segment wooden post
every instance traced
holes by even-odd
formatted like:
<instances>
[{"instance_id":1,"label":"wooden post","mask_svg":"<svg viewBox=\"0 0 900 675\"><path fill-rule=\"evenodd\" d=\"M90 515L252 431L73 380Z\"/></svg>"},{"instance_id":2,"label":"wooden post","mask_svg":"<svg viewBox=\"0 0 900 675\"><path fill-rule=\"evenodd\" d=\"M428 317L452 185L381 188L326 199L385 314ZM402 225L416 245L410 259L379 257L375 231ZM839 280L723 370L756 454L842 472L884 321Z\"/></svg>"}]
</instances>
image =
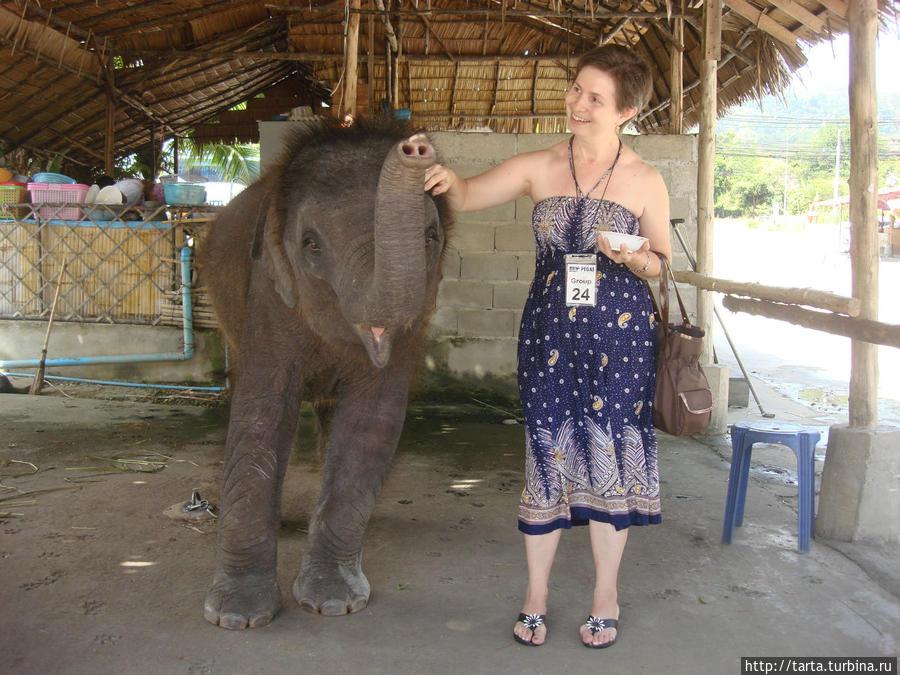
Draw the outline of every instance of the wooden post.
<instances>
[{"instance_id":1,"label":"wooden post","mask_svg":"<svg viewBox=\"0 0 900 675\"><path fill-rule=\"evenodd\" d=\"M698 209L697 238L697 273L707 276L713 276L714 194L715 141L717 108L717 63L721 50L721 22L722 0L708 0L704 5L705 28L704 37L704 59L701 66L701 96L698 171L697 179ZM711 293L698 289L697 296L697 323L707 332L700 363L712 363L713 325L713 306Z\"/></svg>"},{"instance_id":2,"label":"wooden post","mask_svg":"<svg viewBox=\"0 0 900 675\"><path fill-rule=\"evenodd\" d=\"M877 110L875 80L875 46L878 6L876 0L855 0L849 3L850 61L849 95L850 119L850 201L852 296L861 300L860 318L876 320L878 316L878 280L877 201ZM849 427L874 427L877 423L877 346L853 340L851 344L851 371L849 393Z\"/></svg>"},{"instance_id":3,"label":"wooden post","mask_svg":"<svg viewBox=\"0 0 900 675\"><path fill-rule=\"evenodd\" d=\"M106 175L114 177L114 156L115 124L116 108L114 94L110 90L107 94L106 119L106 123L104 143L104 162Z\"/></svg>"},{"instance_id":4,"label":"wooden post","mask_svg":"<svg viewBox=\"0 0 900 675\"><path fill-rule=\"evenodd\" d=\"M402 40L403 28L402 15L397 15L397 40L396 38L397 48L394 57L394 64L392 70L393 75L392 80L393 91L392 98L395 110L400 109L400 73L402 53ZM398 9L400 8L401 0L396 0L396 5Z\"/></svg>"},{"instance_id":5,"label":"wooden post","mask_svg":"<svg viewBox=\"0 0 900 675\"><path fill-rule=\"evenodd\" d=\"M385 99L387 107L386 113L391 118L394 107L392 99L393 88L392 85L392 65L393 59L390 41L386 39L385 44Z\"/></svg>"},{"instance_id":6,"label":"wooden post","mask_svg":"<svg viewBox=\"0 0 900 675\"><path fill-rule=\"evenodd\" d=\"M349 116L352 120L357 118L357 91L358 77L357 72L360 16L358 12L360 8L360 0L348 0L350 9L347 30L346 49L344 57L344 90L342 99L343 107L342 120Z\"/></svg>"},{"instance_id":7,"label":"wooden post","mask_svg":"<svg viewBox=\"0 0 900 675\"><path fill-rule=\"evenodd\" d=\"M684 19L680 17L674 20L674 42L670 48L670 60L671 64L670 77L670 96L671 100L670 115L670 134L679 135L683 133L683 61L684 39Z\"/></svg>"},{"instance_id":8,"label":"wooden post","mask_svg":"<svg viewBox=\"0 0 900 675\"><path fill-rule=\"evenodd\" d=\"M373 14L368 16L368 42L367 46L368 56L367 68L368 84L368 116L373 117L377 115L375 93L375 67L374 63L375 49L374 43L375 39L375 16ZM371 0L371 9L375 9L375 5L374 0Z\"/></svg>"}]
</instances>

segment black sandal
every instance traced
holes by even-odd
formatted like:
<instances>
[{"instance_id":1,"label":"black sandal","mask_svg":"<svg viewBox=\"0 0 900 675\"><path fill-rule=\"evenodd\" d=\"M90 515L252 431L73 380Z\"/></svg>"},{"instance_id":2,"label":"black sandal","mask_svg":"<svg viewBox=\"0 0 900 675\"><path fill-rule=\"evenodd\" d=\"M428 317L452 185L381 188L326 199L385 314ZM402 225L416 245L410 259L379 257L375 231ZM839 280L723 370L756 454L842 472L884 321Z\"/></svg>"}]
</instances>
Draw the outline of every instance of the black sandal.
<instances>
[{"instance_id":1,"label":"black sandal","mask_svg":"<svg viewBox=\"0 0 900 675\"><path fill-rule=\"evenodd\" d=\"M533 639L536 629L542 625L546 626L545 619L545 615L519 613L517 622L522 622L527 629L531 630L532 634L531 639L526 640L514 632L514 639L521 644L528 646L540 646L545 643L537 644L531 641Z\"/></svg>"},{"instance_id":2,"label":"black sandal","mask_svg":"<svg viewBox=\"0 0 900 675\"><path fill-rule=\"evenodd\" d=\"M584 625L589 628L592 636L605 629L613 628L617 630L616 637L611 641L601 644L597 644L582 642L585 647L599 649L610 647L615 643L618 637L618 621L615 619L600 619L591 614Z\"/></svg>"}]
</instances>

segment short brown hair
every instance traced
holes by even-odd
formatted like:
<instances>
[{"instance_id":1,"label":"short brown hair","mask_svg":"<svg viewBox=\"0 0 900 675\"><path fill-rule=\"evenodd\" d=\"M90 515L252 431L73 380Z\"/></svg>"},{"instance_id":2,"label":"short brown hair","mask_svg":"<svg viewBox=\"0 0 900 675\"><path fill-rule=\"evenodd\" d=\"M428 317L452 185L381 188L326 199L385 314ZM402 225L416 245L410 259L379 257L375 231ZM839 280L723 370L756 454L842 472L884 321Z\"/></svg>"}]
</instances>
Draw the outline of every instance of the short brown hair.
<instances>
[{"instance_id":1,"label":"short brown hair","mask_svg":"<svg viewBox=\"0 0 900 675\"><path fill-rule=\"evenodd\" d=\"M592 66L609 74L614 80L616 91L616 104L619 111L623 111L627 108L633 107L640 111L649 101L652 90L652 78L650 68L646 60L633 49L615 44L608 44L594 49L584 54L579 58L576 69L576 77L585 66Z\"/></svg>"}]
</instances>

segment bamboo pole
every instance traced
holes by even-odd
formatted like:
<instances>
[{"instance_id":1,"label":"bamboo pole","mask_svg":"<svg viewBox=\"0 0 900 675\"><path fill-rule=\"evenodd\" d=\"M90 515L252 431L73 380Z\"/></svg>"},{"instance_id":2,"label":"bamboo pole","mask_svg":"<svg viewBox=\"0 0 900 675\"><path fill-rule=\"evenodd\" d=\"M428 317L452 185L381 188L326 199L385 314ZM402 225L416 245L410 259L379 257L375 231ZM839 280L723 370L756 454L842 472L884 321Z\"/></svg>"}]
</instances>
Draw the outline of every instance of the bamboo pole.
<instances>
[{"instance_id":1,"label":"bamboo pole","mask_svg":"<svg viewBox=\"0 0 900 675\"><path fill-rule=\"evenodd\" d=\"M715 140L717 108L717 61L720 56L722 0L708 0L704 5L705 28L704 37L704 59L701 66L701 94L699 148L697 182L698 200L697 251L697 273L710 277L713 271L714 190ZM713 310L712 297L708 292L700 290L697 294L697 322L708 337L705 341L700 363L712 363L713 325Z\"/></svg>"},{"instance_id":2,"label":"bamboo pole","mask_svg":"<svg viewBox=\"0 0 900 675\"><path fill-rule=\"evenodd\" d=\"M139 49L117 50L119 56L149 59L177 59L188 58L200 60L212 59L249 61L284 61L316 63L321 62L339 61L342 57L342 53L325 52L214 51L210 50ZM565 53L490 55L486 56L476 55L430 55L413 52L404 52L406 61L421 64L432 64L445 65L450 59L454 62L492 64L498 61L523 63L542 62L553 62L564 64L567 56ZM373 57L366 54L359 56L360 60L374 59L378 64L386 59L383 53L377 53Z\"/></svg>"},{"instance_id":3,"label":"bamboo pole","mask_svg":"<svg viewBox=\"0 0 900 675\"><path fill-rule=\"evenodd\" d=\"M106 174L111 177L114 176L114 144L116 107L115 102L115 98L111 90L107 92L106 123L104 142L104 161Z\"/></svg>"},{"instance_id":4,"label":"bamboo pole","mask_svg":"<svg viewBox=\"0 0 900 675\"><path fill-rule=\"evenodd\" d=\"M670 48L670 61L671 65L670 76L670 94L671 100L670 123L670 134L679 135L683 133L683 62L684 40L684 21L681 17L674 20L674 40Z\"/></svg>"},{"instance_id":5,"label":"bamboo pole","mask_svg":"<svg viewBox=\"0 0 900 675\"><path fill-rule=\"evenodd\" d=\"M396 53L394 56L394 64L392 70L393 80L392 84L393 88L392 98L395 110L400 108L400 77L401 61L403 53L403 23L401 17L396 17L398 38Z\"/></svg>"},{"instance_id":6,"label":"bamboo pole","mask_svg":"<svg viewBox=\"0 0 900 675\"><path fill-rule=\"evenodd\" d=\"M852 295L861 301L861 318L875 320L878 315L878 250L876 217L877 163L877 109L875 83L875 39L877 32L878 7L876 0L857 0L851 2L848 14L850 33L850 70L849 93L851 154L850 159L850 196ZM849 427L874 427L877 423L877 347L855 341L851 345L851 371L849 391Z\"/></svg>"},{"instance_id":7,"label":"bamboo pole","mask_svg":"<svg viewBox=\"0 0 900 675\"><path fill-rule=\"evenodd\" d=\"M357 73L360 15L351 11L360 8L360 0L349 0L350 15L348 20L345 56L343 107L345 116L349 115L352 120L357 118L357 93L358 77Z\"/></svg>"},{"instance_id":8,"label":"bamboo pole","mask_svg":"<svg viewBox=\"0 0 900 675\"><path fill-rule=\"evenodd\" d=\"M761 300L724 296L722 305L731 311L748 313L788 322L807 328L848 337L855 341L862 341L874 346L880 344L900 348L900 325L888 324L869 319L855 318L832 313L825 313L796 306Z\"/></svg>"},{"instance_id":9,"label":"bamboo pole","mask_svg":"<svg viewBox=\"0 0 900 675\"><path fill-rule=\"evenodd\" d=\"M64 261L57 278L54 296L50 311L49 318L41 353L39 366L29 390L29 395L39 395L43 384L44 374L49 341L54 320L55 313L60 293L63 278L68 264L68 260Z\"/></svg>"},{"instance_id":10,"label":"bamboo pole","mask_svg":"<svg viewBox=\"0 0 900 675\"><path fill-rule=\"evenodd\" d=\"M369 15L368 20L367 60L367 91L368 99L367 114L370 116L376 116L375 83L374 57L375 53L375 22L375 15ZM371 0L371 6L374 6L374 0Z\"/></svg>"},{"instance_id":11,"label":"bamboo pole","mask_svg":"<svg viewBox=\"0 0 900 675\"><path fill-rule=\"evenodd\" d=\"M752 282L740 282L704 276L692 271L673 270L676 281L689 284L695 287L710 291L743 296L783 303L808 306L854 317L860 315L860 303L858 299L837 295L829 292L808 288L793 288L769 286Z\"/></svg>"},{"instance_id":12,"label":"bamboo pole","mask_svg":"<svg viewBox=\"0 0 900 675\"><path fill-rule=\"evenodd\" d=\"M431 17L448 16L514 18L533 19L539 18L580 19L592 21L619 19L640 21L663 20L667 21L673 18L682 18L686 16L698 16L697 10L679 12L655 11L623 11L603 9L595 5L591 11L575 12L569 10L536 8L520 9L499 8L495 9L483 8L476 5L461 5L455 8L398 9L390 12L395 15L416 17L421 16ZM307 5L284 5L266 4L267 8L281 13L314 16L322 14L332 15L341 11L334 6L314 7ZM363 15L380 15L384 10L380 7L374 10L368 9L351 10Z\"/></svg>"}]
</instances>

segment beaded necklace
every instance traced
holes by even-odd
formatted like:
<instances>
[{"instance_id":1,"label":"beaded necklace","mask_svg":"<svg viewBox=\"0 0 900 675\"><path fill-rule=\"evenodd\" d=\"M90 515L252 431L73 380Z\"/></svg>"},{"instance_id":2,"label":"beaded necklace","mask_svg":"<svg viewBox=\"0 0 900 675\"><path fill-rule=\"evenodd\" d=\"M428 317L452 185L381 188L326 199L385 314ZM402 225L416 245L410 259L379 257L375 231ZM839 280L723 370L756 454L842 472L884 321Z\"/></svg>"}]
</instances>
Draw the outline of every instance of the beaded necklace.
<instances>
[{"instance_id":1,"label":"beaded necklace","mask_svg":"<svg viewBox=\"0 0 900 675\"><path fill-rule=\"evenodd\" d=\"M603 181L611 177L612 172L617 163L621 153L622 145L621 138L619 141L617 152L612 164L603 174L591 189L584 193L582 191L576 177L573 153L573 145L574 135L569 139L568 152L570 168L575 185L577 198L580 200L587 198ZM604 197L609 184L608 179L600 198L602 200Z\"/></svg>"}]
</instances>

